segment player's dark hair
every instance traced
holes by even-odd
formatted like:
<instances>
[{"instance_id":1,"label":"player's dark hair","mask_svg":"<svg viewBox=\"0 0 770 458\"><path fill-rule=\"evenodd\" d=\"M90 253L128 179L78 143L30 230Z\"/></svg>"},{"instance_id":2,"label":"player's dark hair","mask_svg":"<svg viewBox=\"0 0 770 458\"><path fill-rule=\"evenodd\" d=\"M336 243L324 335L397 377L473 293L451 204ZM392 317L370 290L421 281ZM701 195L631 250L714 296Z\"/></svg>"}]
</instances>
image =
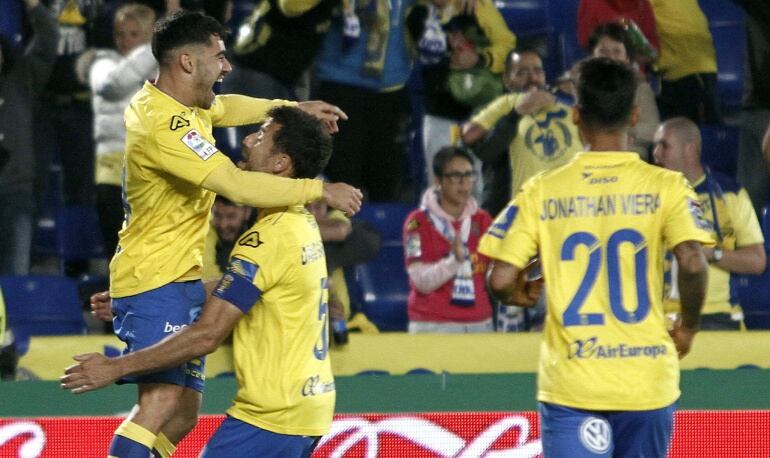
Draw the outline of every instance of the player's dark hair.
<instances>
[{"instance_id":1,"label":"player's dark hair","mask_svg":"<svg viewBox=\"0 0 770 458\"><path fill-rule=\"evenodd\" d=\"M433 159L432 167L434 176L439 178L443 175L445 168L450 161L456 157L460 157L466 159L473 166L473 159L470 153L464 148L453 146L447 146L440 149L436 154Z\"/></svg>"},{"instance_id":2,"label":"player's dark hair","mask_svg":"<svg viewBox=\"0 0 770 458\"><path fill-rule=\"evenodd\" d=\"M231 206L238 206L240 205L236 203L224 196L220 194L215 195L215 202L222 203L220 204Z\"/></svg>"},{"instance_id":3,"label":"player's dark hair","mask_svg":"<svg viewBox=\"0 0 770 458\"><path fill-rule=\"evenodd\" d=\"M224 40L226 36L226 32L223 26L214 18L195 12L180 10L159 20L155 25L152 41L152 52L158 62L162 65L169 56L171 51L182 46L194 44L203 45L209 45L212 34Z\"/></svg>"},{"instance_id":4,"label":"player's dark hair","mask_svg":"<svg viewBox=\"0 0 770 458\"><path fill-rule=\"evenodd\" d=\"M293 178L314 178L320 174L326 166L332 153L332 140L330 135L319 119L295 107L283 106L271 109L268 114L279 127L273 138L273 151L287 154L293 161Z\"/></svg>"},{"instance_id":5,"label":"player's dark hair","mask_svg":"<svg viewBox=\"0 0 770 458\"><path fill-rule=\"evenodd\" d=\"M590 35L588 42L590 54L592 55L601 38L606 36L614 41L619 42L623 44L629 61L633 61L634 57L634 47L630 37L626 29L622 24L615 22L608 22L597 26Z\"/></svg>"},{"instance_id":6,"label":"player's dark hair","mask_svg":"<svg viewBox=\"0 0 770 458\"><path fill-rule=\"evenodd\" d=\"M587 127L595 129L616 130L629 126L631 113L634 105L637 82L634 70L627 64L614 61L608 58L599 57L584 60L578 65L576 81L577 95L577 107L580 113L581 120Z\"/></svg>"}]
</instances>

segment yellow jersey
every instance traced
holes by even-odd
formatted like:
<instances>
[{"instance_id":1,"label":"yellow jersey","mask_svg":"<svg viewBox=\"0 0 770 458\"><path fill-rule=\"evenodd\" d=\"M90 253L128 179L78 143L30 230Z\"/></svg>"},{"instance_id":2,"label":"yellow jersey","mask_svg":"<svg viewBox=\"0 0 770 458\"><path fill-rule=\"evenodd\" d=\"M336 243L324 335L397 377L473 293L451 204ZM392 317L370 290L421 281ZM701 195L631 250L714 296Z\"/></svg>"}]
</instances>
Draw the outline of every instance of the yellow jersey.
<instances>
[{"instance_id":1,"label":"yellow jersey","mask_svg":"<svg viewBox=\"0 0 770 458\"><path fill-rule=\"evenodd\" d=\"M679 364L676 350L667 332L662 303L663 258L665 249L689 240L713 244L694 192L682 174L645 164L634 152L588 152L579 154L567 165L536 176L525 184L522 190L496 220L481 240L479 252L521 268L533 257L539 254L547 290L547 313L538 371L538 397L540 401L591 410L649 410L671 405L679 396Z\"/></svg>"},{"instance_id":2,"label":"yellow jersey","mask_svg":"<svg viewBox=\"0 0 770 458\"><path fill-rule=\"evenodd\" d=\"M571 108L560 101L533 114L521 116L518 123L516 135L508 148L512 175L512 195L516 194L522 185L530 178L540 172L561 166L569 162L583 147L578 131L571 118ZM505 94L494 100L475 116L471 120L489 131L503 116L514 110L521 93Z\"/></svg>"},{"instance_id":3,"label":"yellow jersey","mask_svg":"<svg viewBox=\"0 0 770 458\"><path fill-rule=\"evenodd\" d=\"M335 402L335 387L328 351L328 282L324 250L315 218L301 206L262 211L258 222L242 235L232 252L230 264L214 294L233 303L246 313L234 330L233 349L238 391L228 415L263 429L282 434L317 436L327 433L331 425Z\"/></svg>"},{"instance_id":4,"label":"yellow jersey","mask_svg":"<svg viewBox=\"0 0 770 458\"><path fill-rule=\"evenodd\" d=\"M660 56L656 64L657 68L663 73L663 78L667 80L676 80L695 73L717 73L716 54L707 19L696 0L650 0L655 17L656 26L660 44Z\"/></svg>"},{"instance_id":5,"label":"yellow jersey","mask_svg":"<svg viewBox=\"0 0 770 458\"><path fill-rule=\"evenodd\" d=\"M263 121L269 108L294 102L264 100L236 95L218 95L209 110L185 106L160 90L152 83L146 82L144 86L132 99L125 112L126 132L126 146L123 164L123 201L125 216L117 250L110 264L111 297L124 297L154 289L170 282L200 279L202 274L202 258L210 211L215 194L202 188L201 184L211 172L229 159L214 146L212 126L234 126ZM287 193L302 204L313 196L301 196L302 188L287 180L260 190L265 193Z\"/></svg>"},{"instance_id":6,"label":"yellow jersey","mask_svg":"<svg viewBox=\"0 0 770 458\"><path fill-rule=\"evenodd\" d=\"M740 186L735 179L720 173L709 172L692 184L703 209L704 218L710 225L710 231L721 249L729 251L748 246L763 243L764 239L760 225L747 191ZM710 263L708 271L708 285L702 314L732 313L733 309L731 301L730 272ZM678 311L680 307L678 301L678 297L670 297L669 311ZM670 282L674 281L670 275L665 278ZM732 300L737 304L737 297Z\"/></svg>"}]
</instances>

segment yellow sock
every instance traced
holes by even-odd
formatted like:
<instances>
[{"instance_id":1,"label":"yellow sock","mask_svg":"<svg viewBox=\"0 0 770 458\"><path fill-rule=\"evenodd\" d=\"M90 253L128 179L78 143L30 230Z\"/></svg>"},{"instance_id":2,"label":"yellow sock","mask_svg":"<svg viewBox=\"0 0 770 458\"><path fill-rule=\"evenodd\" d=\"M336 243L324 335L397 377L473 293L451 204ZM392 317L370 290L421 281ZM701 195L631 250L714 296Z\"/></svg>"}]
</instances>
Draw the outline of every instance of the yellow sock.
<instances>
[{"instance_id":1,"label":"yellow sock","mask_svg":"<svg viewBox=\"0 0 770 458\"><path fill-rule=\"evenodd\" d=\"M155 442L153 448L161 458L168 458L172 455L176 448L176 447L167 437L164 433L160 432L157 437Z\"/></svg>"}]
</instances>

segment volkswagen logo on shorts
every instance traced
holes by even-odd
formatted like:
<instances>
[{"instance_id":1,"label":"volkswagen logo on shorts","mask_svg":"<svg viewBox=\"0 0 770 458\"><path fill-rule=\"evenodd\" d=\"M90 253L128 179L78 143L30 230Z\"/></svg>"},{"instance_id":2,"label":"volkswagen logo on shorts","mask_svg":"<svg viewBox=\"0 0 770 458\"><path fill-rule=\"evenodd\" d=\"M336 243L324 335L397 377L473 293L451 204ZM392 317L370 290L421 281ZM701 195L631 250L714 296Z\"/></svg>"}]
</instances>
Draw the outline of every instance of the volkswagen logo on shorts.
<instances>
[{"instance_id":1,"label":"volkswagen logo on shorts","mask_svg":"<svg viewBox=\"0 0 770 458\"><path fill-rule=\"evenodd\" d=\"M604 419L596 417L590 417L583 421L579 428L578 435L581 442L587 449L594 453L601 454L608 452L611 444L611 428L608 422Z\"/></svg>"}]
</instances>

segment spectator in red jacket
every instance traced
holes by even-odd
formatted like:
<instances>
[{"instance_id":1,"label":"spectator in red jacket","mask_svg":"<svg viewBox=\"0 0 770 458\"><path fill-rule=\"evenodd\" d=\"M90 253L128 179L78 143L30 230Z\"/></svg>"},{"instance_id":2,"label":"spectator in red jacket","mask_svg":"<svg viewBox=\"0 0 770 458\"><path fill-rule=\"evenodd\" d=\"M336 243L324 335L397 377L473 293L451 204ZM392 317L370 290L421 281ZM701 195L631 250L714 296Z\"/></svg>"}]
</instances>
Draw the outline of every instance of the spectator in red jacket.
<instances>
[{"instance_id":1,"label":"spectator in red jacket","mask_svg":"<svg viewBox=\"0 0 770 458\"><path fill-rule=\"evenodd\" d=\"M409 333L438 332L447 333L488 332L493 331L492 308L485 287L485 273L488 260L477 253L478 242L491 223L491 216L479 207L471 192L479 173L473 169L472 157L465 149L456 147L444 147L435 155L433 163L434 185L424 193L421 206L407 217L403 231L406 264L410 282L410 291L408 301Z\"/></svg>"}]
</instances>

